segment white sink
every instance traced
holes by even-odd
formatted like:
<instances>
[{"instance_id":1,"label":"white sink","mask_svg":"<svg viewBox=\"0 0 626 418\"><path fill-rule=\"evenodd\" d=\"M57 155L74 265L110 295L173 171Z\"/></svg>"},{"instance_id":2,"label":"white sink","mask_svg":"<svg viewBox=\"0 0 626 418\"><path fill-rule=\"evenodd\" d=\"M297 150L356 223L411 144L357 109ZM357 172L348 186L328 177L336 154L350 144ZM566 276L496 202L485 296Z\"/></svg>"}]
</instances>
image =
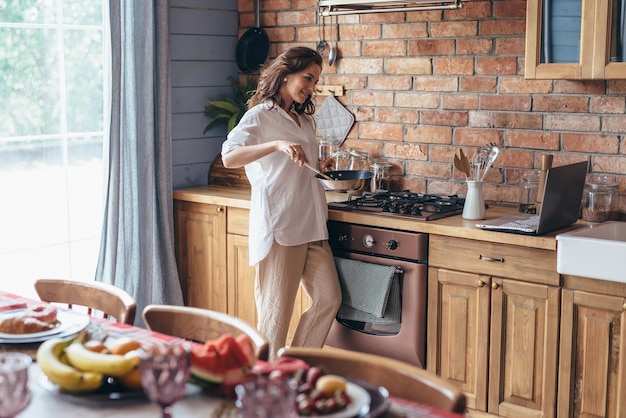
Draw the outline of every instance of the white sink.
<instances>
[{"instance_id":1,"label":"white sink","mask_svg":"<svg viewBox=\"0 0 626 418\"><path fill-rule=\"evenodd\" d=\"M561 274L565 274L626 283L626 222L609 221L580 230L557 235L557 271Z\"/></svg>"}]
</instances>

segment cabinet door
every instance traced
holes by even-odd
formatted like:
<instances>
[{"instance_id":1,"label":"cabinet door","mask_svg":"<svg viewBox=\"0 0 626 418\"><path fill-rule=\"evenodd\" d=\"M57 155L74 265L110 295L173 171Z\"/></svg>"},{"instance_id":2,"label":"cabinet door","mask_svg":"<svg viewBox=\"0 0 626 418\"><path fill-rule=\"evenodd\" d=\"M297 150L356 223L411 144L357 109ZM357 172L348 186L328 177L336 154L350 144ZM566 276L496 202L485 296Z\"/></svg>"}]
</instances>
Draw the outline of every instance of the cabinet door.
<instances>
[{"instance_id":1,"label":"cabinet door","mask_svg":"<svg viewBox=\"0 0 626 418\"><path fill-rule=\"evenodd\" d=\"M489 302L490 296L489 277L480 275L435 268L429 268L429 279L428 337L427 348L427 369L434 372L441 377L458 386L466 395L468 408L485 411L487 407L487 383L489 335Z\"/></svg>"},{"instance_id":2,"label":"cabinet door","mask_svg":"<svg viewBox=\"0 0 626 418\"><path fill-rule=\"evenodd\" d=\"M520 418L525 417L554 417L556 410L556 373L559 320L559 288L497 278L492 278L491 327L489 366L489 412L502 417Z\"/></svg>"},{"instance_id":3,"label":"cabinet door","mask_svg":"<svg viewBox=\"0 0 626 418\"><path fill-rule=\"evenodd\" d=\"M562 299L559 381L558 417L626 417L626 298L602 295L576 290L564 289Z\"/></svg>"},{"instance_id":4,"label":"cabinet door","mask_svg":"<svg viewBox=\"0 0 626 418\"><path fill-rule=\"evenodd\" d=\"M244 320L251 325L256 327L257 321L257 315L254 294L255 270L254 266L249 266L248 245L248 238L244 236L232 234L228 234L227 239L228 275L228 313Z\"/></svg>"},{"instance_id":5,"label":"cabinet door","mask_svg":"<svg viewBox=\"0 0 626 418\"><path fill-rule=\"evenodd\" d=\"M254 266L249 266L248 247L248 237L235 234L228 234L227 239L228 274L228 313L245 320L251 325L256 327L257 321L257 314L254 293L254 285L256 272ZM302 312L310 306L310 299L301 287L295 299L293 315L291 320L287 338L287 344L291 343Z\"/></svg>"},{"instance_id":6,"label":"cabinet door","mask_svg":"<svg viewBox=\"0 0 626 418\"><path fill-rule=\"evenodd\" d=\"M626 14L624 7L624 0L527 0L525 76L530 79L622 79L626 78L624 19Z\"/></svg>"},{"instance_id":7,"label":"cabinet door","mask_svg":"<svg viewBox=\"0 0 626 418\"><path fill-rule=\"evenodd\" d=\"M176 257L179 275L186 305L210 309L225 313L227 312L226 251L226 227L225 210L224 206L182 201L175 201L175 219Z\"/></svg>"}]
</instances>

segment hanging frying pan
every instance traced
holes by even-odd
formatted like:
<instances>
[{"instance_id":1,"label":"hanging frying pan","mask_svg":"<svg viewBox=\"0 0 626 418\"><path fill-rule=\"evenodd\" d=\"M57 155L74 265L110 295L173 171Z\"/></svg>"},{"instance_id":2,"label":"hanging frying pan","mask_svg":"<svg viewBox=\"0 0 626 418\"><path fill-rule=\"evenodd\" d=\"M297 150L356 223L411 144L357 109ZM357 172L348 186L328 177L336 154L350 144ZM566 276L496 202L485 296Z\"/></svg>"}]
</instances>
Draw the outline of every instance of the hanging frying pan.
<instances>
[{"instance_id":1,"label":"hanging frying pan","mask_svg":"<svg viewBox=\"0 0 626 418\"><path fill-rule=\"evenodd\" d=\"M242 35L237 44L236 49L236 60L239 70L245 74L249 74L257 71L266 60L269 54L270 43L268 35L263 29L259 27L259 0L255 0L255 14L256 26L249 29Z\"/></svg>"}]
</instances>

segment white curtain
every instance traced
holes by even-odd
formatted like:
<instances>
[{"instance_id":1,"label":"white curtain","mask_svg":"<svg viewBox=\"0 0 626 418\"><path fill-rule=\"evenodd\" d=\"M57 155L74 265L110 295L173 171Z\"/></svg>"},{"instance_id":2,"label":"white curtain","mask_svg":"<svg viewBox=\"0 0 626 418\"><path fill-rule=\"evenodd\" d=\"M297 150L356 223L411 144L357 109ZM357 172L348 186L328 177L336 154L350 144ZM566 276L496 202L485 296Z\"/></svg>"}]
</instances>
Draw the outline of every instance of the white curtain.
<instances>
[{"instance_id":1,"label":"white curtain","mask_svg":"<svg viewBox=\"0 0 626 418\"><path fill-rule=\"evenodd\" d=\"M104 224L96 280L113 284L128 291L137 301L136 325L144 326L141 313L146 304L155 303L182 305L183 301L174 255L172 188L171 97L169 35L169 0L108 0L111 28L111 63L112 67L110 133L108 151L108 169L105 204Z\"/></svg>"}]
</instances>

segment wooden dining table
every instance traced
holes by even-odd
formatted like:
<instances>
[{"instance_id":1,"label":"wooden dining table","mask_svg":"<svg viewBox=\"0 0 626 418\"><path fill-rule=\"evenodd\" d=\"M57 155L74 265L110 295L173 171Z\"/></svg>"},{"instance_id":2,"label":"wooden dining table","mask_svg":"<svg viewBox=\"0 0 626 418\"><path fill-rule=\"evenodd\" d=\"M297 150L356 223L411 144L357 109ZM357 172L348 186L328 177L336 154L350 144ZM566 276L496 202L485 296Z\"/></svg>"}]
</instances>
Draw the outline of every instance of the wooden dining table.
<instances>
[{"instance_id":1,"label":"wooden dining table","mask_svg":"<svg viewBox=\"0 0 626 418\"><path fill-rule=\"evenodd\" d=\"M142 391L81 394L72 394L63 392L50 383L34 361L29 370L29 383L31 398L28 407L17 417L22 418L33 418L71 416L79 418L108 418L119 417L156 418L160 416L160 408L146 397ZM173 406L173 418L241 418L234 400L209 394L192 384L187 384L187 395ZM150 331L143 328L91 317L86 331L109 338L129 337L140 341L146 345L161 344L167 342L184 341L175 337ZM418 404L390 396L388 410L380 418L420 417L443 418L461 418L462 415L434 409L426 405ZM17 307L30 306L43 303L0 290L0 312ZM24 343L20 344L0 342L0 351L15 351L27 353L34 358L40 342Z\"/></svg>"}]
</instances>

